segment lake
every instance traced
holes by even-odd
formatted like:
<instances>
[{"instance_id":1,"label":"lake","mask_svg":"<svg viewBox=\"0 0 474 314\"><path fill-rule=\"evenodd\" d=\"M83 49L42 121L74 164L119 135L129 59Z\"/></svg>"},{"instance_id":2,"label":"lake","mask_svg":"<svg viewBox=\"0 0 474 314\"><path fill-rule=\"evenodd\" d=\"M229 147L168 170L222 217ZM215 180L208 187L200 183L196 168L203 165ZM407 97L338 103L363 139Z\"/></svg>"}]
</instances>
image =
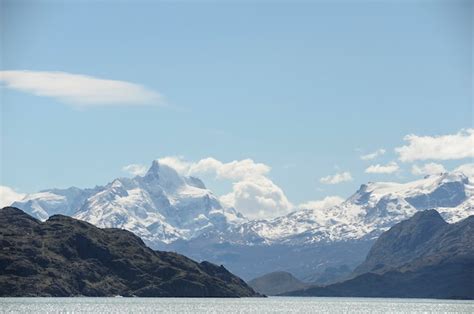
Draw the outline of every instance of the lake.
<instances>
[{"instance_id":1,"label":"lake","mask_svg":"<svg viewBox=\"0 0 474 314\"><path fill-rule=\"evenodd\" d=\"M167 313L313 313L318 312L349 313L389 313L393 312L414 313L474 313L474 301L415 299L354 298L311 298L289 297L272 297L266 298L221 299L215 298L0 298L0 312L5 313L98 313L148 313L152 312Z\"/></svg>"}]
</instances>

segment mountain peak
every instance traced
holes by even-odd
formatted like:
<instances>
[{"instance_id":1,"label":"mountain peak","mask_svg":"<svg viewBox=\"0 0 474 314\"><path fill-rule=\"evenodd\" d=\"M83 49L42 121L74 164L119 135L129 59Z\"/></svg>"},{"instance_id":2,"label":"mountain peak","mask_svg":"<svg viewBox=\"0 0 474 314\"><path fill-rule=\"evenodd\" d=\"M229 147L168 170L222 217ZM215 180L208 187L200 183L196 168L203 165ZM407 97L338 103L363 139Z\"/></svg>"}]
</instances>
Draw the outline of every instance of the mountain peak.
<instances>
[{"instance_id":1,"label":"mountain peak","mask_svg":"<svg viewBox=\"0 0 474 314\"><path fill-rule=\"evenodd\" d=\"M392 234L409 234L413 237L420 235L424 237L432 234L442 227L448 224L441 216L437 210L432 209L430 210L425 210L417 212L410 218L398 224L384 234L386 236ZM404 241L408 241L405 238Z\"/></svg>"},{"instance_id":2,"label":"mountain peak","mask_svg":"<svg viewBox=\"0 0 474 314\"><path fill-rule=\"evenodd\" d=\"M453 172L446 172L439 174L439 175L441 182L461 182L465 184L469 184L469 180L467 176L463 172L455 171Z\"/></svg>"},{"instance_id":3,"label":"mountain peak","mask_svg":"<svg viewBox=\"0 0 474 314\"><path fill-rule=\"evenodd\" d=\"M184 179L181 175L179 175L175 169L165 164L159 162L159 160L153 160L151 167L149 169L143 178L144 178L145 182L155 182L163 188L168 191L174 190L186 183Z\"/></svg>"},{"instance_id":4,"label":"mountain peak","mask_svg":"<svg viewBox=\"0 0 474 314\"><path fill-rule=\"evenodd\" d=\"M442 217L439 213L439 212L434 209L429 209L431 210L425 210L417 212L409 219L406 221L410 220L417 221L417 222L422 221L436 221L446 223Z\"/></svg>"},{"instance_id":5,"label":"mountain peak","mask_svg":"<svg viewBox=\"0 0 474 314\"><path fill-rule=\"evenodd\" d=\"M111 183L111 187L115 188L119 188L123 186L122 181L121 183L120 179L116 179Z\"/></svg>"},{"instance_id":6,"label":"mountain peak","mask_svg":"<svg viewBox=\"0 0 474 314\"><path fill-rule=\"evenodd\" d=\"M153 160L151 165L149 169L145 175L146 176L151 175L158 176L160 171L160 166L159 160Z\"/></svg>"}]
</instances>

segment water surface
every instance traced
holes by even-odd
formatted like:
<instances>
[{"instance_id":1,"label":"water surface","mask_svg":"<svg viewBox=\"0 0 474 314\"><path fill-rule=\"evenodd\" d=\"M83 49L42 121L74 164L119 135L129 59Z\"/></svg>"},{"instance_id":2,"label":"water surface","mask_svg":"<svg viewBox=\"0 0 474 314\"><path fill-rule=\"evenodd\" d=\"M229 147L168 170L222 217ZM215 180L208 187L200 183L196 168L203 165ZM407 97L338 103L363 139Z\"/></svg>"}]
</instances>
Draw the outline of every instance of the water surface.
<instances>
[{"instance_id":1,"label":"water surface","mask_svg":"<svg viewBox=\"0 0 474 314\"><path fill-rule=\"evenodd\" d=\"M230 299L206 298L0 298L0 312L5 313L130 313L237 313L314 313L318 312L335 313L454 313L474 313L474 301L435 300L427 299L395 299L373 298L318 298L282 297L271 297L269 298L252 298Z\"/></svg>"}]
</instances>

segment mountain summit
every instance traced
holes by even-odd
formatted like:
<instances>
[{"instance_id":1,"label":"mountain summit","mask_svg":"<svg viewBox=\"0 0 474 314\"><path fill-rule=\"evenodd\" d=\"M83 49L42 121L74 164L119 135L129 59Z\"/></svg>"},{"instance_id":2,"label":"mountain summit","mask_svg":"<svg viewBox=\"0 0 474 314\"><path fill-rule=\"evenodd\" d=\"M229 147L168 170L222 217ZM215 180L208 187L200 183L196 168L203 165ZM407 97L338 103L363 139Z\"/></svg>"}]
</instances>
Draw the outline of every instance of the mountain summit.
<instances>
[{"instance_id":1,"label":"mountain summit","mask_svg":"<svg viewBox=\"0 0 474 314\"><path fill-rule=\"evenodd\" d=\"M61 190L45 190L38 193L27 195L21 202L15 202L14 206L21 208L35 217L44 220L52 214L67 214L79 219L87 221L99 227L110 227L127 229L133 232L152 245L157 246L172 242L178 239L187 239L195 237L210 229L224 231L232 225L241 222L245 219L232 208L223 208L215 195L197 178L181 176L172 168L155 160L145 175L132 178L119 178L104 186L82 190L74 188L75 193L70 193L71 189Z\"/></svg>"}]
</instances>

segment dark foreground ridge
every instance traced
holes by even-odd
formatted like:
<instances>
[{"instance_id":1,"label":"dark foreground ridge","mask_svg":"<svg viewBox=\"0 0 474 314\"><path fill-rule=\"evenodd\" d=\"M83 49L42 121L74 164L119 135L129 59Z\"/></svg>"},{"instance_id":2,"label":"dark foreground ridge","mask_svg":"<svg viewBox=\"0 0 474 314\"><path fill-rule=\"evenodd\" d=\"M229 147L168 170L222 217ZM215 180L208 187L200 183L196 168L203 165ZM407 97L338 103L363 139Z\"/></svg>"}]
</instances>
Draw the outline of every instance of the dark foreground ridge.
<instances>
[{"instance_id":1,"label":"dark foreground ridge","mask_svg":"<svg viewBox=\"0 0 474 314\"><path fill-rule=\"evenodd\" d=\"M65 216L56 215L43 222L36 220L19 209L12 207L4 207L0 212L0 297L41 296L67 297L72 296L101 296L180 297L249 297L260 296L242 280L228 271L222 266L217 266L208 262L198 263L180 254L166 252L154 251L146 246L141 239L130 232L118 229L100 229L88 223Z\"/></svg>"},{"instance_id":2,"label":"dark foreground ridge","mask_svg":"<svg viewBox=\"0 0 474 314\"><path fill-rule=\"evenodd\" d=\"M411 218L396 225L380 236L370 251L365 261L354 272L354 278L338 283L325 286L315 286L287 293L285 295L300 296L373 297L431 298L448 299L474 299L474 215L454 224L447 224L436 210L429 210L416 214Z\"/></svg>"}]
</instances>

